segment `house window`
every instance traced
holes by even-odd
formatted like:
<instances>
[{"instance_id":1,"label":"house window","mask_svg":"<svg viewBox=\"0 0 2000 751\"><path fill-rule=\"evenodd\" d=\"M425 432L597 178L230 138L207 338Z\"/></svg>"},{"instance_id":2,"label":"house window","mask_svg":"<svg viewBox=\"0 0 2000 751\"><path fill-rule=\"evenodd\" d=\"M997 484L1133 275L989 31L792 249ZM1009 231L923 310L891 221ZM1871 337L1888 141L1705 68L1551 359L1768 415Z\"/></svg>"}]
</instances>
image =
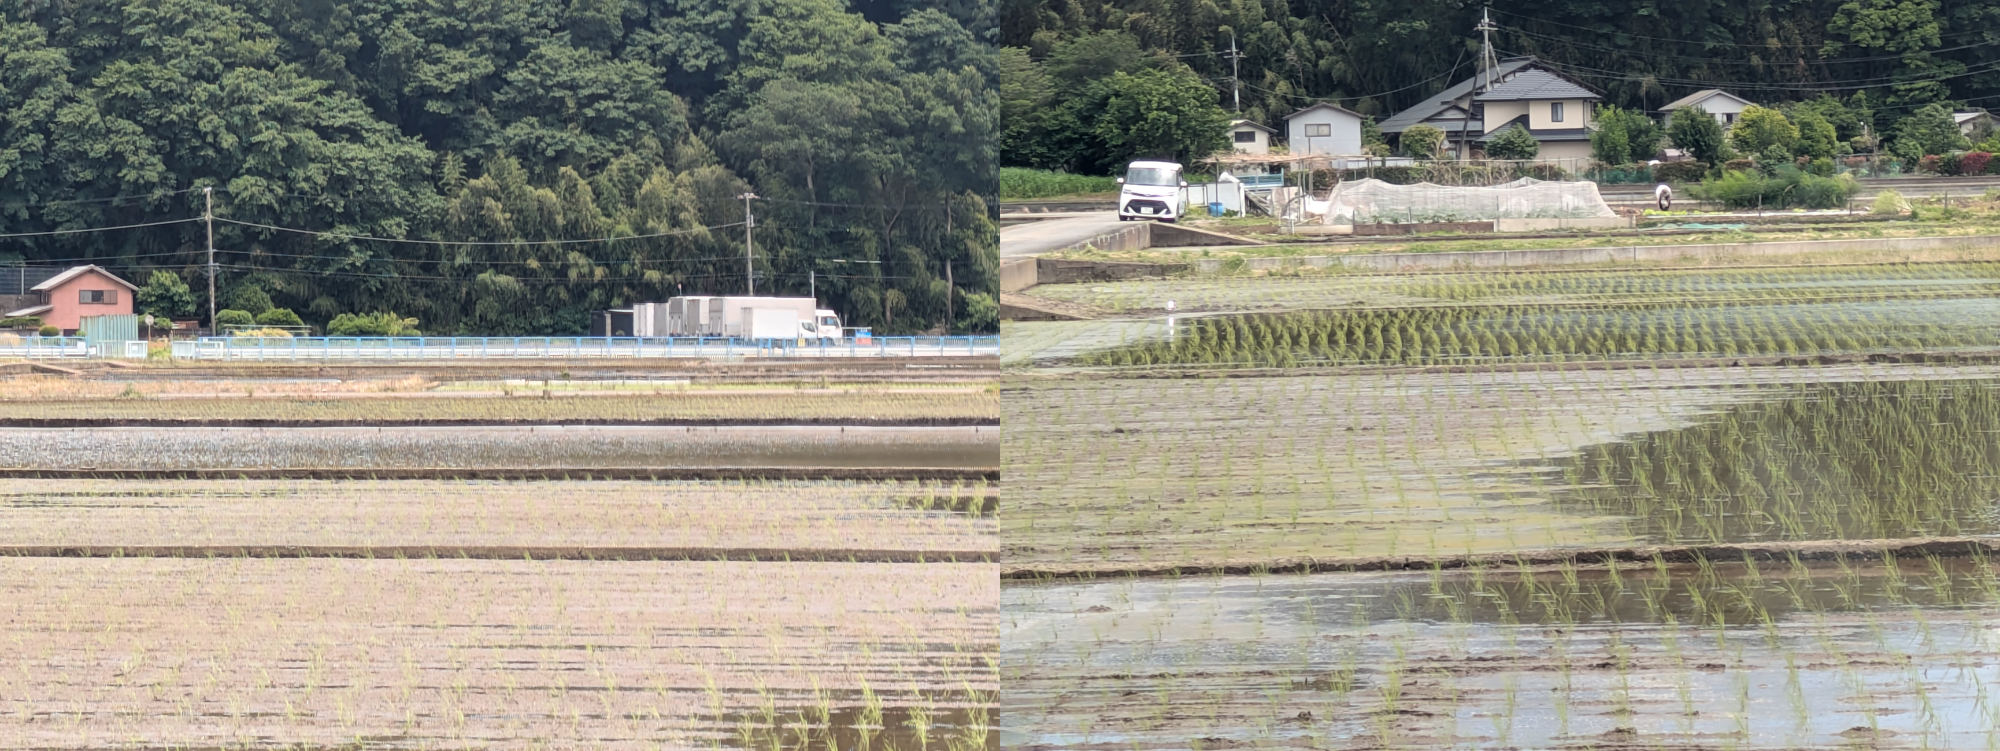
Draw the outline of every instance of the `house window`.
<instances>
[{"instance_id":1,"label":"house window","mask_svg":"<svg viewBox=\"0 0 2000 751\"><path fill-rule=\"evenodd\" d=\"M1307 124L1305 127L1305 137L1331 137L1331 124Z\"/></svg>"},{"instance_id":2,"label":"house window","mask_svg":"<svg viewBox=\"0 0 2000 751\"><path fill-rule=\"evenodd\" d=\"M1551 122L1564 122L1564 102L1554 102L1550 104L1550 118Z\"/></svg>"},{"instance_id":3,"label":"house window","mask_svg":"<svg viewBox=\"0 0 2000 751\"><path fill-rule=\"evenodd\" d=\"M81 290L80 295L80 304L115 304L117 299L116 290Z\"/></svg>"},{"instance_id":4,"label":"house window","mask_svg":"<svg viewBox=\"0 0 2000 751\"><path fill-rule=\"evenodd\" d=\"M1256 140L1256 132L1245 130L1243 131L1238 131L1234 133L1234 141L1237 143L1254 143Z\"/></svg>"}]
</instances>

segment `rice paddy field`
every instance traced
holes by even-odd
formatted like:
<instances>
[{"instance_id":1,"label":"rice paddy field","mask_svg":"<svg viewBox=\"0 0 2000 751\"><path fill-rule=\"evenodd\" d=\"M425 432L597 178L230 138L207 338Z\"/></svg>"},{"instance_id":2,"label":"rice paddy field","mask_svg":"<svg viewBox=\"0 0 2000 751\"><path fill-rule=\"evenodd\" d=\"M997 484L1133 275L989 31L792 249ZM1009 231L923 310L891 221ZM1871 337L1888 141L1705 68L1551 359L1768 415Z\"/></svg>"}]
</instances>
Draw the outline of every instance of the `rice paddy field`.
<instances>
[{"instance_id":1,"label":"rice paddy field","mask_svg":"<svg viewBox=\"0 0 2000 751\"><path fill-rule=\"evenodd\" d=\"M1221 748L2000 748L2000 714L1986 688L2000 673L2000 610L1993 554L2000 541L2000 335L1991 322L1996 269L1980 261L1708 269L1614 268L1243 279L1201 278L1039 287L1031 293L1127 311L1128 320L1015 324L1006 332L1012 376L1002 395L1007 511L1002 517L1002 740L1009 748L1198 749Z\"/></svg>"},{"instance_id":2,"label":"rice paddy field","mask_svg":"<svg viewBox=\"0 0 2000 751\"><path fill-rule=\"evenodd\" d=\"M998 745L997 395L986 383L910 377L891 383L732 382L660 387L645 375L535 383L536 395L506 395L547 375L502 373L457 380L138 372L0 378L0 643L0 749L986 749ZM797 407L817 398L825 410L792 416L757 403L765 398ZM70 422L32 422L15 408L39 408ZM670 479L687 470L722 470L730 479ZM36 396L73 383L66 400Z\"/></svg>"}]
</instances>

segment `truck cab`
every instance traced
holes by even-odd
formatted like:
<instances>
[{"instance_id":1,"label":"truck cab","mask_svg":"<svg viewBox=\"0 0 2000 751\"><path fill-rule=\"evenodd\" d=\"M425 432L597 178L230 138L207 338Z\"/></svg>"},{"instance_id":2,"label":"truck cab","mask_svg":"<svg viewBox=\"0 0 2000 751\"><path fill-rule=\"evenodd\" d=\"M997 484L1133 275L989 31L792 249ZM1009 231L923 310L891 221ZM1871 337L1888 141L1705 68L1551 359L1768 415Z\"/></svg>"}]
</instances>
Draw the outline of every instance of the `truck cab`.
<instances>
[{"instance_id":1,"label":"truck cab","mask_svg":"<svg viewBox=\"0 0 2000 751\"><path fill-rule=\"evenodd\" d=\"M1118 217L1121 222L1139 219L1152 219L1174 224L1185 211L1182 189L1188 184L1182 179L1182 164L1160 161L1134 161L1129 164L1125 176L1117 179L1121 187L1118 202Z\"/></svg>"},{"instance_id":2,"label":"truck cab","mask_svg":"<svg viewBox=\"0 0 2000 751\"><path fill-rule=\"evenodd\" d=\"M840 319L833 311L825 309L816 309L814 320L800 322L801 331L799 337L809 339L817 339L822 343L838 343L841 339L843 330Z\"/></svg>"}]
</instances>

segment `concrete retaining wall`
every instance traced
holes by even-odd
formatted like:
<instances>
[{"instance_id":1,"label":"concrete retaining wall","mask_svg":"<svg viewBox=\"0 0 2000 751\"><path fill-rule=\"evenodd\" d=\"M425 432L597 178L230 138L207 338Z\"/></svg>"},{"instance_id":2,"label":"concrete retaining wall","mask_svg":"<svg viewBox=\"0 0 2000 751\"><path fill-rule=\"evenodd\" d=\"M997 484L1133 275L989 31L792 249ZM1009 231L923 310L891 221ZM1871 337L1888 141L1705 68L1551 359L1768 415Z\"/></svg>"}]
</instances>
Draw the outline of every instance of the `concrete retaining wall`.
<instances>
[{"instance_id":1,"label":"concrete retaining wall","mask_svg":"<svg viewBox=\"0 0 2000 751\"><path fill-rule=\"evenodd\" d=\"M1491 221L1475 221L1473 222L1437 222L1398 224L1364 224L1352 225L1350 234L1357 236L1381 236L1410 235L1424 233L1449 232L1484 233L1495 231L1495 223Z\"/></svg>"},{"instance_id":2,"label":"concrete retaining wall","mask_svg":"<svg viewBox=\"0 0 2000 751\"><path fill-rule=\"evenodd\" d=\"M1509 218L1497 219L1492 222L1495 232L1534 232L1564 229L1627 229L1635 226L1634 218L1629 216L1614 217L1570 218Z\"/></svg>"},{"instance_id":3,"label":"concrete retaining wall","mask_svg":"<svg viewBox=\"0 0 2000 751\"><path fill-rule=\"evenodd\" d=\"M1163 276L1188 270L1187 264L1158 264L1062 260L1042 258L1037 260L1037 283L1052 284L1110 281Z\"/></svg>"},{"instance_id":4,"label":"concrete retaining wall","mask_svg":"<svg viewBox=\"0 0 2000 751\"><path fill-rule=\"evenodd\" d=\"M1000 286L1002 292L1018 292L1032 287L1039 283L1037 271L1038 265L1035 258L1010 258L1002 261L1000 269Z\"/></svg>"},{"instance_id":5,"label":"concrete retaining wall","mask_svg":"<svg viewBox=\"0 0 2000 751\"><path fill-rule=\"evenodd\" d=\"M1655 262L1695 259L1779 256L1834 252L1880 251L1919 251L2000 248L2000 235L1957 237L1897 238L1625 247L1603 247L1530 250L1304 256L1242 259L1246 269L1263 270L1291 267L1328 267L1336 264L1352 268L1384 271L1426 269L1519 267L1550 265ZM1193 259L1195 270L1210 273L1222 270L1229 259Z\"/></svg>"},{"instance_id":6,"label":"concrete retaining wall","mask_svg":"<svg viewBox=\"0 0 2000 751\"><path fill-rule=\"evenodd\" d=\"M1229 234L1177 225L1150 223L1148 233L1148 247L1252 246L1265 244L1258 241Z\"/></svg>"}]
</instances>

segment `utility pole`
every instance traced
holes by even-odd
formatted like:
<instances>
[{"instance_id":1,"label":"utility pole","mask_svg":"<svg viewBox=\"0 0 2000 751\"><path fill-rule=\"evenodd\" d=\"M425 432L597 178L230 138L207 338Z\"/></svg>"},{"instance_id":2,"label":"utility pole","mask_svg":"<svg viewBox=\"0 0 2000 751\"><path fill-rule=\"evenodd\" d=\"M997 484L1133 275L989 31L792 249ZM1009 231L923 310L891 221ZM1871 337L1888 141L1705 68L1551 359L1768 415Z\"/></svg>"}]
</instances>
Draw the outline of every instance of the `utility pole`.
<instances>
[{"instance_id":1,"label":"utility pole","mask_svg":"<svg viewBox=\"0 0 2000 751\"><path fill-rule=\"evenodd\" d=\"M216 321L216 280L218 271L215 262L215 252L213 236L212 187L203 187L205 202L204 218L207 230L207 261L210 323L211 335L219 333Z\"/></svg>"},{"instance_id":2,"label":"utility pole","mask_svg":"<svg viewBox=\"0 0 2000 751\"><path fill-rule=\"evenodd\" d=\"M816 294L816 269L809 269L809 294L811 294L814 300L816 306L817 301Z\"/></svg>"},{"instance_id":3,"label":"utility pole","mask_svg":"<svg viewBox=\"0 0 2000 751\"><path fill-rule=\"evenodd\" d=\"M1491 87L1493 71L1497 68L1497 59L1494 54L1490 36L1491 32L1497 28L1490 20L1490 8L1482 7L1482 18L1474 29L1482 34L1482 46L1477 64L1478 70L1478 87L1471 93L1474 98ZM1470 102L1468 102L1467 116L1460 120L1458 157L1461 161L1469 158L1469 144L1471 137L1468 127L1470 123Z\"/></svg>"},{"instance_id":4,"label":"utility pole","mask_svg":"<svg viewBox=\"0 0 2000 751\"><path fill-rule=\"evenodd\" d=\"M746 276L748 296L754 296L754 247L752 235L752 229L754 225L754 217L751 210L751 201L758 197L753 193L747 192L739 196L745 203Z\"/></svg>"},{"instance_id":5,"label":"utility pole","mask_svg":"<svg viewBox=\"0 0 2000 751\"><path fill-rule=\"evenodd\" d=\"M1232 110L1240 113L1240 86L1239 63L1242 56L1237 47L1236 37L1232 35L1230 52L1228 56L1232 64L1232 91L1233 105Z\"/></svg>"},{"instance_id":6,"label":"utility pole","mask_svg":"<svg viewBox=\"0 0 2000 751\"><path fill-rule=\"evenodd\" d=\"M955 285L952 274L952 265L951 260L947 258L947 317L945 321L944 332L949 337L953 320L953 298L955 294Z\"/></svg>"}]
</instances>

